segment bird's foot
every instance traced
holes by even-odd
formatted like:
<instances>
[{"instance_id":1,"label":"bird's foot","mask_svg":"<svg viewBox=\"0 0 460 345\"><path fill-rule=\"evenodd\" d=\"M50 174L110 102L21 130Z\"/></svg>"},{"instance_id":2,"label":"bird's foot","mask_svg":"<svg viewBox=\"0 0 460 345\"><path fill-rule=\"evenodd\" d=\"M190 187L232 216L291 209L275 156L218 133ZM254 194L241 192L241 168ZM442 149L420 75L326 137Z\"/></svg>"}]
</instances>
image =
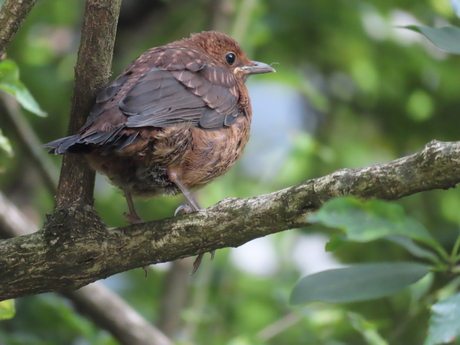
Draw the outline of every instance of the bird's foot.
<instances>
[{"instance_id":1,"label":"bird's foot","mask_svg":"<svg viewBox=\"0 0 460 345\"><path fill-rule=\"evenodd\" d=\"M190 205L186 204L184 205L182 205L177 208L174 213L174 216L186 214L192 213L194 211L193 209Z\"/></svg>"},{"instance_id":2,"label":"bird's foot","mask_svg":"<svg viewBox=\"0 0 460 345\"><path fill-rule=\"evenodd\" d=\"M202 259L205 253L202 253L198 255L193 264L193 268L191 274L192 275L194 275L200 266Z\"/></svg>"},{"instance_id":3,"label":"bird's foot","mask_svg":"<svg viewBox=\"0 0 460 345\"><path fill-rule=\"evenodd\" d=\"M202 253L198 255L193 264L193 269L191 273L191 275L194 275L200 266L202 259L203 258L205 253ZM210 261L211 261L214 259L215 255L215 250L214 250L210 252L211 256Z\"/></svg>"},{"instance_id":4,"label":"bird's foot","mask_svg":"<svg viewBox=\"0 0 460 345\"><path fill-rule=\"evenodd\" d=\"M143 221L137 213L135 214L129 213L125 213L123 214L126 221L131 224L136 224L143 223Z\"/></svg>"},{"instance_id":5,"label":"bird's foot","mask_svg":"<svg viewBox=\"0 0 460 345\"><path fill-rule=\"evenodd\" d=\"M188 204L186 204L179 206L175 211L174 216L192 213L192 212L196 211L193 207ZM195 274L199 267L203 258L205 253L202 253L198 255L193 264L193 268L191 274L191 275ZM215 251L211 251L213 252L210 252L211 256L211 260L213 260L215 255Z\"/></svg>"}]
</instances>

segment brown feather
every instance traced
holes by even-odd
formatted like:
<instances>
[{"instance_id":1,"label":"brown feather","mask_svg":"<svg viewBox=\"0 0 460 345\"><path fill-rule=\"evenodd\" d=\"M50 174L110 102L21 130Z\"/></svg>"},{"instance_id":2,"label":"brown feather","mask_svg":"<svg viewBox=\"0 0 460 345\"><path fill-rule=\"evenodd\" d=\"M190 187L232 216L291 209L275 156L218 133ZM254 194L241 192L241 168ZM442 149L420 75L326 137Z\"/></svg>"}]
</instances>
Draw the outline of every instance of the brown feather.
<instances>
[{"instance_id":1,"label":"brown feather","mask_svg":"<svg viewBox=\"0 0 460 345\"><path fill-rule=\"evenodd\" d=\"M248 140L252 113L248 92L244 84L249 73L241 72L248 66L257 66L246 55L236 41L223 34L211 31L195 34L188 38L148 50L138 58L100 93L86 123L76 135L51 142L45 146L51 147L50 153L88 153L89 164L96 170L104 174L128 196L148 197L162 194L173 195L182 191L201 187L227 172L240 157ZM234 64L227 61L227 53L235 54ZM263 73L274 71L266 65L265 69L255 73Z\"/></svg>"}]
</instances>

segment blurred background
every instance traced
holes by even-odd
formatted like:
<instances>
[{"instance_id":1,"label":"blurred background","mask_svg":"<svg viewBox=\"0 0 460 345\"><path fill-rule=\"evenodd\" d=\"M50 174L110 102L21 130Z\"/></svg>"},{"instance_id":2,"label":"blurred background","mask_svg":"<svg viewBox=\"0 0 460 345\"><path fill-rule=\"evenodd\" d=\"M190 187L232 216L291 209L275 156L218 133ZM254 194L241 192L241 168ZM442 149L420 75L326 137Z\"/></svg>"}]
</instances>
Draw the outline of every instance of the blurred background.
<instances>
[{"instance_id":1,"label":"blurred background","mask_svg":"<svg viewBox=\"0 0 460 345\"><path fill-rule=\"evenodd\" d=\"M397 26L414 24L436 26L459 25L448 0L332 0L328 1L270 0L125 0L122 5L112 70L114 78L135 58L149 48L187 37L190 33L213 29L227 33L238 41L251 59L273 64L278 73L253 77L247 82L253 105L252 135L242 160L225 176L196 193L203 208L227 197L249 197L271 192L344 168L360 167L386 162L422 149L430 140L459 141L460 118L459 114L460 58L440 51L420 35ZM402 292L390 298L344 305L315 304L293 308L287 304L292 285L303 275L355 262L404 260L407 253L388 243L346 244L332 255L323 249L333 231L317 226L289 231L253 241L239 248L218 250L214 262L204 260L198 272L190 278L192 260L150 266L147 280L141 268L105 279L103 283L125 298L135 309L179 344L247 345L254 344L373 344L349 318L349 310L363 316L390 344L420 345L426 335L428 310L413 310L409 291ZM42 119L10 103L9 108L22 113L42 144L66 135L74 72L84 8L84 0L39 0L6 52L19 66L22 80L48 116ZM0 324L0 342L7 344L118 344L112 336L77 313L69 302L54 293L17 299L17 316ZM0 129L12 143L13 157L0 152L0 190L36 224L41 224L54 205L53 191L16 135L4 107L0 111ZM419 194L400 200L407 213L423 224L447 247L452 246L460 221L460 191L452 189ZM95 207L108 226L125 226L123 214L128 209L122 194L98 175L95 193ZM180 196L135 202L142 219L149 220L169 217L184 200ZM49 157L49 168L58 176L61 157ZM183 278L180 284L171 278L179 270ZM174 311L170 306L172 299L180 304ZM179 285L172 295L172 284Z\"/></svg>"}]
</instances>

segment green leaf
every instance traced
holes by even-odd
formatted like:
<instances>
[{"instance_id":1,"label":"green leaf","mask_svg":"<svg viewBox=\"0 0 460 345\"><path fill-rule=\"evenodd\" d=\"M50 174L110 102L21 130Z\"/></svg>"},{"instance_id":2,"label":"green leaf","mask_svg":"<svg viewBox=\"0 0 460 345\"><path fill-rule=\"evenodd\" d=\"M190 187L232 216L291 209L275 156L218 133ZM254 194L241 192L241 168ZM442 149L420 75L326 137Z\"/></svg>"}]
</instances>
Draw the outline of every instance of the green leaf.
<instances>
[{"instance_id":1,"label":"green leaf","mask_svg":"<svg viewBox=\"0 0 460 345\"><path fill-rule=\"evenodd\" d=\"M424 277L429 271L428 267L417 263L407 262L403 263L384 263L360 264L349 267L329 270L303 277L294 287L291 293L290 299L290 303L294 305L302 304L317 301L329 303L345 303L369 300L392 295L400 291Z\"/></svg>"},{"instance_id":2,"label":"green leaf","mask_svg":"<svg viewBox=\"0 0 460 345\"><path fill-rule=\"evenodd\" d=\"M8 300L2 301L0 303L0 320L9 319L13 318L15 314L15 309L14 300L12 299Z\"/></svg>"},{"instance_id":3,"label":"green leaf","mask_svg":"<svg viewBox=\"0 0 460 345\"><path fill-rule=\"evenodd\" d=\"M411 239L407 237L396 235L391 235L384 238L399 245L403 247L410 253L416 257L425 259L429 260L434 263L439 263L440 261L439 257L431 251L421 247L418 245Z\"/></svg>"},{"instance_id":4,"label":"green leaf","mask_svg":"<svg viewBox=\"0 0 460 345\"><path fill-rule=\"evenodd\" d=\"M460 334L460 293L452 296L435 304L431 308L431 317L429 323L428 337L423 345L433 345L453 342Z\"/></svg>"},{"instance_id":5,"label":"green leaf","mask_svg":"<svg viewBox=\"0 0 460 345\"><path fill-rule=\"evenodd\" d=\"M377 327L372 323L367 320L361 315L357 313L351 312L347 312L347 316L350 321L351 325L359 332L360 332L365 339L367 344L372 345L388 345L387 341L381 337L377 330Z\"/></svg>"},{"instance_id":6,"label":"green leaf","mask_svg":"<svg viewBox=\"0 0 460 345\"><path fill-rule=\"evenodd\" d=\"M408 237L431 245L435 247L440 246L437 242L423 226L414 220L406 216L402 207L396 204L378 200L363 202L353 197L341 197L329 201L315 214L308 217L306 221L320 223L327 226L343 230L346 234L349 240L359 242L367 242L375 240L391 235L399 235Z\"/></svg>"},{"instance_id":7,"label":"green leaf","mask_svg":"<svg viewBox=\"0 0 460 345\"><path fill-rule=\"evenodd\" d=\"M24 85L19 79L19 69L16 63L12 60L8 59L0 60L0 89L12 94L23 107L33 113L43 117L47 115L40 107L28 90Z\"/></svg>"},{"instance_id":8,"label":"green leaf","mask_svg":"<svg viewBox=\"0 0 460 345\"><path fill-rule=\"evenodd\" d=\"M456 54L460 54L460 28L452 26L447 26L440 28L435 28L424 26L411 25L403 27L422 34L431 42L439 48L448 52Z\"/></svg>"},{"instance_id":9,"label":"green leaf","mask_svg":"<svg viewBox=\"0 0 460 345\"><path fill-rule=\"evenodd\" d=\"M411 295L411 304L414 306L420 306L424 304L417 303L423 298L423 297L427 295L433 285L435 275L433 272L429 272L429 273L417 282L409 287L409 288Z\"/></svg>"},{"instance_id":10,"label":"green leaf","mask_svg":"<svg viewBox=\"0 0 460 345\"><path fill-rule=\"evenodd\" d=\"M3 150L9 157L13 156L13 151L10 142L7 137L5 137L0 128L0 150Z\"/></svg>"}]
</instances>

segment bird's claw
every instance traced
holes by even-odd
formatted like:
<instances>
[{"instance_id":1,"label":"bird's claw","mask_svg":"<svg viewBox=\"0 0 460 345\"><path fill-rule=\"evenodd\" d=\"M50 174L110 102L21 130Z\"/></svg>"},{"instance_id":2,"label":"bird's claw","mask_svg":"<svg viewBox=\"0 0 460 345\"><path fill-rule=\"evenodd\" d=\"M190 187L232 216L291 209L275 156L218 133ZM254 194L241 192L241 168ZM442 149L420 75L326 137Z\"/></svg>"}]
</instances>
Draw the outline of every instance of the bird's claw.
<instances>
[{"instance_id":1,"label":"bird's claw","mask_svg":"<svg viewBox=\"0 0 460 345\"><path fill-rule=\"evenodd\" d=\"M193 207L192 206L188 204L183 204L185 205L181 205L174 211L174 216L192 213L193 212L195 211ZM204 253L202 253L198 255L193 264L193 268L191 274L192 275L194 275L200 266ZM214 253L216 251L211 252L211 261L214 257Z\"/></svg>"},{"instance_id":2,"label":"bird's claw","mask_svg":"<svg viewBox=\"0 0 460 345\"><path fill-rule=\"evenodd\" d=\"M174 216L185 214L188 214L193 212L193 208L190 205L186 204L184 205L182 205L177 208L174 213Z\"/></svg>"},{"instance_id":3,"label":"bird's claw","mask_svg":"<svg viewBox=\"0 0 460 345\"><path fill-rule=\"evenodd\" d=\"M202 253L198 255L193 264L193 268L191 274L192 275L194 275L200 266L202 259L204 255L204 253Z\"/></svg>"},{"instance_id":4,"label":"bird's claw","mask_svg":"<svg viewBox=\"0 0 460 345\"><path fill-rule=\"evenodd\" d=\"M193 264L193 269L191 273L191 275L194 275L200 266L201 263L205 253L202 253L198 255ZM214 258L215 254L215 250L214 250L210 252L211 256L210 260L211 262Z\"/></svg>"},{"instance_id":5,"label":"bird's claw","mask_svg":"<svg viewBox=\"0 0 460 345\"><path fill-rule=\"evenodd\" d=\"M148 267L150 266L143 266L142 269L143 269L145 274L144 278L146 279L148 276Z\"/></svg>"}]
</instances>

